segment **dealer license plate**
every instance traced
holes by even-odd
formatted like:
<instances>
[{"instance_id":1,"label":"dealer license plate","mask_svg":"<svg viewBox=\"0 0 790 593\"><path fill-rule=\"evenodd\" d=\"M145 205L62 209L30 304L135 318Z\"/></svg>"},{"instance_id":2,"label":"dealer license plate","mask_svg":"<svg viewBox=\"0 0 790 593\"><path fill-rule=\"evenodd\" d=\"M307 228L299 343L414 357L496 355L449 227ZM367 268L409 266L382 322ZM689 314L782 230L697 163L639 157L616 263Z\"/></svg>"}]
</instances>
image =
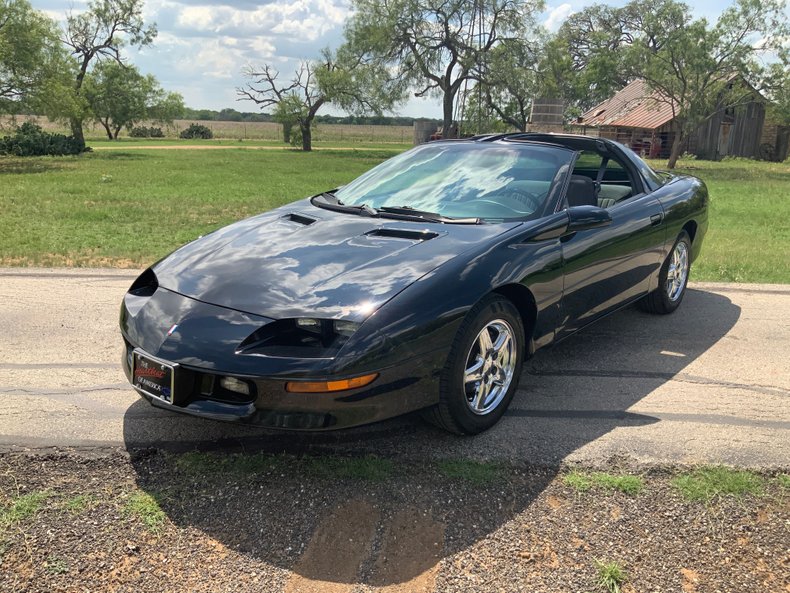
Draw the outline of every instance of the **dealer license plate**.
<instances>
[{"instance_id":1,"label":"dealer license plate","mask_svg":"<svg viewBox=\"0 0 790 593\"><path fill-rule=\"evenodd\" d=\"M133 382L134 386L152 396L169 403L173 403L174 381L174 366L152 358L135 350L134 355Z\"/></svg>"}]
</instances>

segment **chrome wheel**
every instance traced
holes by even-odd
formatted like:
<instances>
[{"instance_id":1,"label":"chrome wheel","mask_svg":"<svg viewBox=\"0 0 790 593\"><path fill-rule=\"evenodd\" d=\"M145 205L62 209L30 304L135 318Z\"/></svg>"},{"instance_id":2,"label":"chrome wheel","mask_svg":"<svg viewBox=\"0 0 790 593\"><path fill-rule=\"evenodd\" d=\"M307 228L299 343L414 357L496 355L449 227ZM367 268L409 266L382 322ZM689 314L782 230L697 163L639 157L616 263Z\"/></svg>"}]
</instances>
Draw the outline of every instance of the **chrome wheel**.
<instances>
[{"instance_id":1,"label":"chrome wheel","mask_svg":"<svg viewBox=\"0 0 790 593\"><path fill-rule=\"evenodd\" d=\"M667 271L666 290L667 295L670 301L674 302L678 300L682 294L687 280L689 268L688 246L685 241L679 240L673 251L669 267Z\"/></svg>"},{"instance_id":2,"label":"chrome wheel","mask_svg":"<svg viewBox=\"0 0 790 593\"><path fill-rule=\"evenodd\" d=\"M497 408L507 393L514 376L517 358L517 347L512 326L504 319L497 319L488 323L479 333L468 353L464 373L464 389L468 406L474 414L485 415Z\"/></svg>"}]
</instances>

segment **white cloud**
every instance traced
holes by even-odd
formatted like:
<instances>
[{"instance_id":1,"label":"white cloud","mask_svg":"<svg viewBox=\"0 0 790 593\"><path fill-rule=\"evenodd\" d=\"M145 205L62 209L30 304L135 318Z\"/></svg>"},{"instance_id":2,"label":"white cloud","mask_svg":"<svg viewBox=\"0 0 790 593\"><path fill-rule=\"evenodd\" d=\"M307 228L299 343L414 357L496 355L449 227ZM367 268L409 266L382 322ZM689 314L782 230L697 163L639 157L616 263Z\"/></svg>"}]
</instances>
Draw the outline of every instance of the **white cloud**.
<instances>
[{"instance_id":1,"label":"white cloud","mask_svg":"<svg viewBox=\"0 0 790 593\"><path fill-rule=\"evenodd\" d=\"M341 27L349 13L346 3L335 0L290 0L257 6L251 10L241 9L229 6L210 7L206 6L181 6L174 24L180 29L200 33L210 33L230 35L238 37L251 37L259 35L272 35L295 36L304 41L314 41L330 30Z\"/></svg>"},{"instance_id":2,"label":"white cloud","mask_svg":"<svg viewBox=\"0 0 790 593\"><path fill-rule=\"evenodd\" d=\"M544 27L551 32L555 32L568 17L574 12L570 3L564 3L554 7L549 7L549 13L544 23Z\"/></svg>"}]
</instances>

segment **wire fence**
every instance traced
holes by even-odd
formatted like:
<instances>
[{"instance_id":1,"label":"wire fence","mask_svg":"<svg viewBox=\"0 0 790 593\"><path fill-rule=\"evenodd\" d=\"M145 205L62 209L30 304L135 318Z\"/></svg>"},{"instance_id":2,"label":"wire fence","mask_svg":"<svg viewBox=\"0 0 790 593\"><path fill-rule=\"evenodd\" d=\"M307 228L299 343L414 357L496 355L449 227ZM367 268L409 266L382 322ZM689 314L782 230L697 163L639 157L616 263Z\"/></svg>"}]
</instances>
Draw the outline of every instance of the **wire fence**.
<instances>
[{"instance_id":1,"label":"wire fence","mask_svg":"<svg viewBox=\"0 0 790 593\"><path fill-rule=\"evenodd\" d=\"M180 132L193 123L200 124L210 128L215 139L283 141L282 125L274 122L244 122L201 120L175 120L171 125L164 125L153 122L142 122L138 125L160 127L166 138L174 139L179 137ZM317 124L313 131L313 140L319 142L336 142L411 143L413 135L413 126L361 125L339 124ZM13 127L26 121L33 121L42 127L45 131L68 134L70 130L65 122L53 121L41 116L20 116L16 118L8 117L0 118L0 135L10 132ZM94 139L107 138L106 132L101 125L86 121L84 128L86 137ZM123 128L118 137L128 137L128 131Z\"/></svg>"}]
</instances>

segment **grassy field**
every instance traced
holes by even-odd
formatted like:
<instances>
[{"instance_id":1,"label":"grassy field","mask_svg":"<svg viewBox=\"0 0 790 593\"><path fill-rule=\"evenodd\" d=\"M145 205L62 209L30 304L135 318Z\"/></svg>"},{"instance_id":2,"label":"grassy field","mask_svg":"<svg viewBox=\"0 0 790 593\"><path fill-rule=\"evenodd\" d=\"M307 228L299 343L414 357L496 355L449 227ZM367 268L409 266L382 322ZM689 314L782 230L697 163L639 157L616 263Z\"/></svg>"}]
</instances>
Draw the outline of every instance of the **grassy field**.
<instances>
[{"instance_id":1,"label":"grassy field","mask_svg":"<svg viewBox=\"0 0 790 593\"><path fill-rule=\"evenodd\" d=\"M698 176L706 182L710 193L710 224L700 260L696 263L692 272L692 279L714 281L790 283L790 173L790 160L783 163L770 163L739 159L718 162L700 161L680 161L677 172ZM650 163L657 169L665 167L665 161L655 161Z\"/></svg>"},{"instance_id":2,"label":"grassy field","mask_svg":"<svg viewBox=\"0 0 790 593\"><path fill-rule=\"evenodd\" d=\"M0 259L0 265L99 266L143 267L181 244L222 225L344 183L398 151L403 145L372 144L361 150L333 150L318 143L314 153L285 150L250 150L230 148L221 150L154 150L142 148L148 141L128 142L120 146L116 143L93 143L97 149L112 145L113 150L100 150L78 157L20 159L0 157ZM693 280L790 283L790 164L761 163L744 160L717 162L681 161L679 171L696 175L706 180L711 194L711 221L702 258L695 266ZM276 144L243 142L244 146L276 147ZM238 146L232 142L213 141L212 145Z\"/></svg>"},{"instance_id":3,"label":"grassy field","mask_svg":"<svg viewBox=\"0 0 790 593\"><path fill-rule=\"evenodd\" d=\"M274 142L282 139L282 125L272 122L248 122L185 120L176 120L170 125L162 125L151 121L140 125L150 125L161 128L169 140L178 139L179 133L193 123L198 123L210 128L215 138L235 140L266 140ZM366 142L395 143L412 142L413 126L385 126L330 124L316 124L312 138L317 142L338 142L361 143ZM48 131L69 134L68 127L64 122L53 121L41 116L26 116L18 119L17 123L30 119ZM86 138L93 139L107 139L106 133L101 125L87 122L84 127ZM13 119L3 116L0 120L0 131L13 125ZM122 129L119 138L128 138L128 132Z\"/></svg>"},{"instance_id":4,"label":"grassy field","mask_svg":"<svg viewBox=\"0 0 790 593\"><path fill-rule=\"evenodd\" d=\"M104 151L77 157L18 159L0 159L0 223L5 231L0 236L0 262L5 265L84 266L104 265L139 267L156 260L181 244L225 224L344 183L391 155L393 151L334 151L307 153L296 151L228 150L166 150Z\"/></svg>"}]
</instances>

